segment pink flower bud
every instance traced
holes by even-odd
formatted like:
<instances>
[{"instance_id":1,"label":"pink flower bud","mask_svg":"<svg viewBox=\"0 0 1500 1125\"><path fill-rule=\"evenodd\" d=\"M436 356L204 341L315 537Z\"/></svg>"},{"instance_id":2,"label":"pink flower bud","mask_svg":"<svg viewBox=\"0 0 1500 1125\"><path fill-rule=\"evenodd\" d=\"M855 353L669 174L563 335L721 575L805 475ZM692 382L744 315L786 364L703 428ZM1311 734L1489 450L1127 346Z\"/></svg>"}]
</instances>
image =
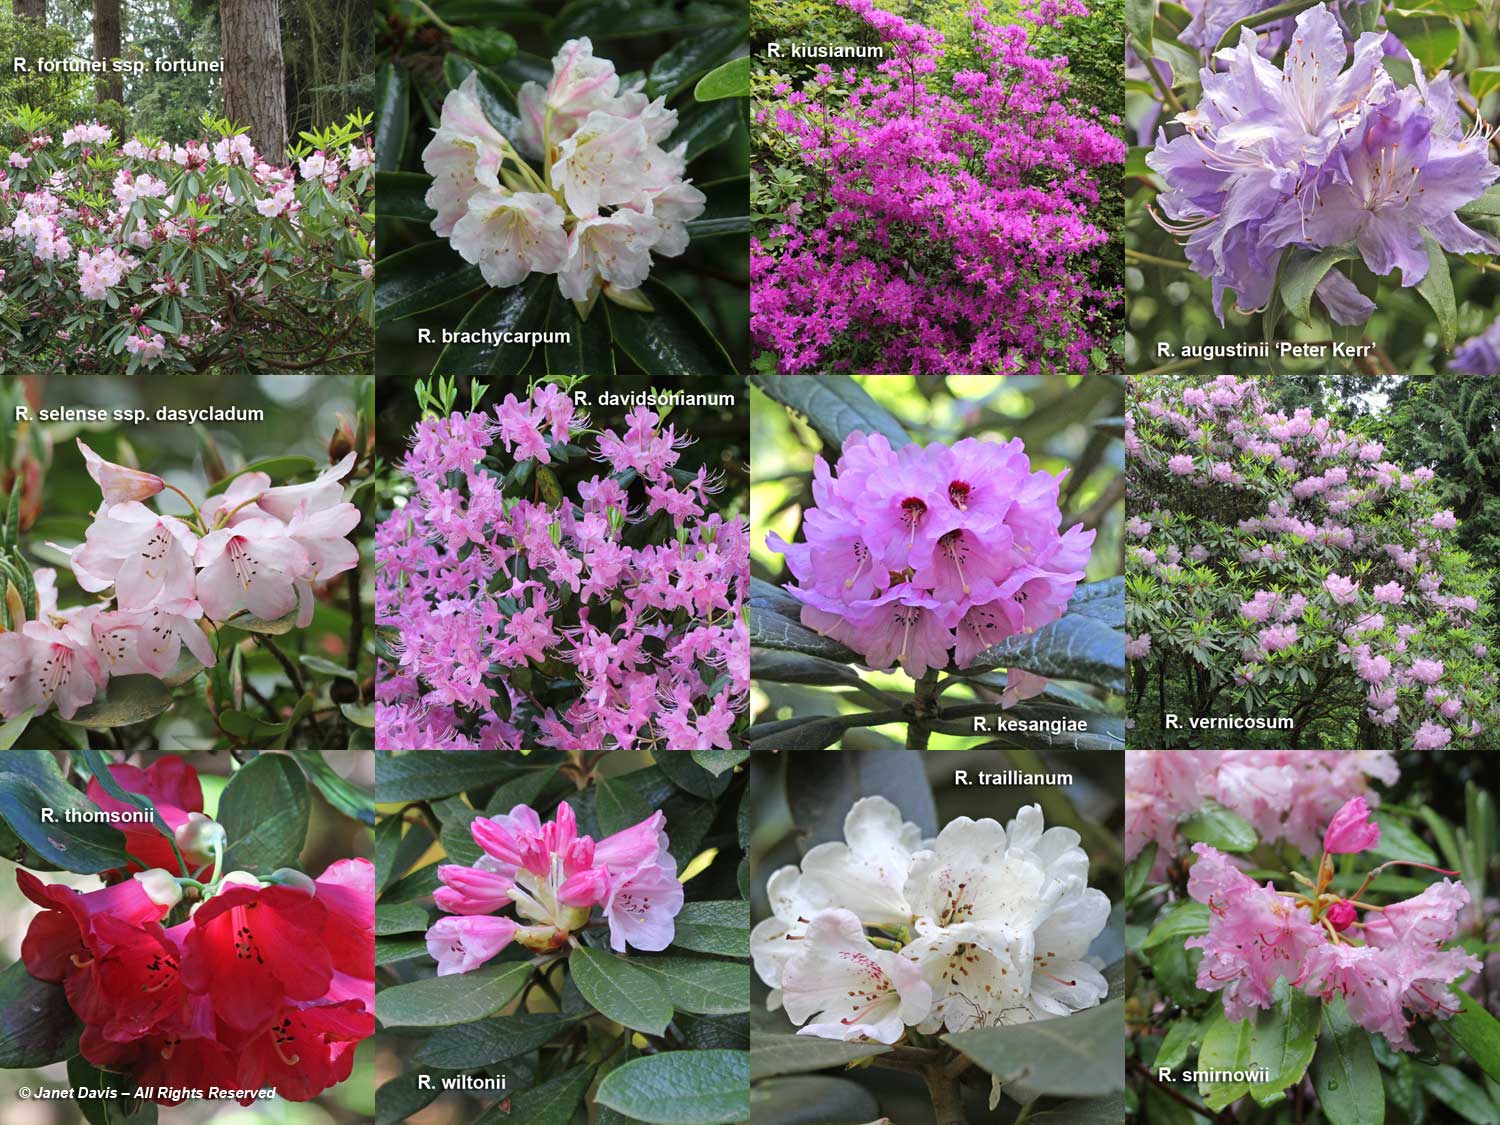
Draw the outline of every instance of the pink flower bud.
<instances>
[{"instance_id":1,"label":"pink flower bud","mask_svg":"<svg viewBox=\"0 0 1500 1125\"><path fill-rule=\"evenodd\" d=\"M1324 850L1333 854L1348 854L1364 851L1380 841L1380 827L1371 821L1369 809L1364 797L1355 797L1344 804L1331 820L1324 837Z\"/></svg>"},{"instance_id":2,"label":"pink flower bud","mask_svg":"<svg viewBox=\"0 0 1500 1125\"><path fill-rule=\"evenodd\" d=\"M1356 909L1350 902L1340 901L1332 905L1324 914L1335 931L1343 933L1356 919L1357 913Z\"/></svg>"}]
</instances>

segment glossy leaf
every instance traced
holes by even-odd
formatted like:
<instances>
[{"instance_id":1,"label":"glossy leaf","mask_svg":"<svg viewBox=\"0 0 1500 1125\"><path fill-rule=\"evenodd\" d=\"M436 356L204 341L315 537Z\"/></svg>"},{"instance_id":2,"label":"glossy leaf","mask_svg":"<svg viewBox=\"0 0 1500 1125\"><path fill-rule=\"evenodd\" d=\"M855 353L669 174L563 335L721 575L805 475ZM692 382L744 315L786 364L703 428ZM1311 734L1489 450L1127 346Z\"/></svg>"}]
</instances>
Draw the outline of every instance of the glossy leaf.
<instances>
[{"instance_id":1,"label":"glossy leaf","mask_svg":"<svg viewBox=\"0 0 1500 1125\"><path fill-rule=\"evenodd\" d=\"M532 973L530 962L501 962L469 973L430 978L391 987L376 994L376 1012L378 1020L386 1027L407 1026L442 1027L473 1022L498 1013L517 996Z\"/></svg>"},{"instance_id":2,"label":"glossy leaf","mask_svg":"<svg viewBox=\"0 0 1500 1125\"><path fill-rule=\"evenodd\" d=\"M985 1027L941 1036L945 1042L969 1057L1002 1082L1020 1082L1036 1093L1076 1097L1104 1095L1122 1088L1124 1079L1123 1039L1120 1032L1123 1018L1123 998L1066 1017L1004 1027Z\"/></svg>"},{"instance_id":3,"label":"glossy leaf","mask_svg":"<svg viewBox=\"0 0 1500 1125\"><path fill-rule=\"evenodd\" d=\"M672 944L674 948L731 957L750 957L749 937L750 925L749 904L741 901L726 900L722 901L701 901L685 903L675 920L675 934Z\"/></svg>"},{"instance_id":4,"label":"glossy leaf","mask_svg":"<svg viewBox=\"0 0 1500 1125\"><path fill-rule=\"evenodd\" d=\"M401 802L447 796L481 786L509 780L520 773L515 765L500 758L457 751L418 751L400 755L379 754L376 759L376 793L381 802Z\"/></svg>"},{"instance_id":5,"label":"glossy leaf","mask_svg":"<svg viewBox=\"0 0 1500 1125\"><path fill-rule=\"evenodd\" d=\"M1208 802L1177 824L1178 836L1191 843L1206 843L1222 852L1241 853L1251 851L1258 844L1258 837L1252 825L1241 816L1212 802Z\"/></svg>"},{"instance_id":6,"label":"glossy leaf","mask_svg":"<svg viewBox=\"0 0 1500 1125\"><path fill-rule=\"evenodd\" d=\"M852 1062L890 1052L891 1046L870 1042L846 1042L809 1036L757 1032L753 1038L750 1053L750 1076L753 1081L778 1075L803 1073L845 1066Z\"/></svg>"},{"instance_id":7,"label":"glossy leaf","mask_svg":"<svg viewBox=\"0 0 1500 1125\"><path fill-rule=\"evenodd\" d=\"M1336 998L1323 1004L1322 1027L1312 1065L1312 1074L1320 1108L1331 1125L1358 1125L1385 1120L1385 1092L1380 1070L1370 1043L1370 1035L1350 1019L1343 998Z\"/></svg>"},{"instance_id":8,"label":"glossy leaf","mask_svg":"<svg viewBox=\"0 0 1500 1125\"><path fill-rule=\"evenodd\" d=\"M790 1075L757 1082L751 1089L752 1121L776 1122L780 1125L827 1125L832 1122L853 1124L873 1121L882 1114L874 1096L860 1084L848 1079L824 1075Z\"/></svg>"},{"instance_id":9,"label":"glossy leaf","mask_svg":"<svg viewBox=\"0 0 1500 1125\"><path fill-rule=\"evenodd\" d=\"M1230 1074L1244 1071L1248 1065L1251 1024L1249 1020L1232 1023L1225 1017L1221 1005L1215 1000L1200 1049L1197 1070ZM1247 1095L1249 1091L1248 1083L1242 1080L1210 1081L1200 1081L1199 1088L1205 1104L1216 1112Z\"/></svg>"},{"instance_id":10,"label":"glossy leaf","mask_svg":"<svg viewBox=\"0 0 1500 1125\"><path fill-rule=\"evenodd\" d=\"M1192 901L1181 901L1159 918L1142 943L1141 948L1147 950L1167 942L1180 945L1185 938L1207 934L1209 926L1209 910L1207 905Z\"/></svg>"},{"instance_id":11,"label":"glossy leaf","mask_svg":"<svg viewBox=\"0 0 1500 1125\"><path fill-rule=\"evenodd\" d=\"M424 173L395 171L383 172L376 174L375 215L382 219L396 219L427 225L435 218L436 212L425 203L425 196L432 184L432 177Z\"/></svg>"},{"instance_id":12,"label":"glossy leaf","mask_svg":"<svg viewBox=\"0 0 1500 1125\"><path fill-rule=\"evenodd\" d=\"M1275 984L1272 1006L1257 1013L1252 1025L1249 1043L1249 1070L1266 1073L1267 1078L1250 1084L1249 1092L1257 1104L1263 1107L1278 1104L1288 1096L1289 1089L1301 1082L1314 1056L1321 1019L1322 1000L1290 988L1284 976Z\"/></svg>"},{"instance_id":13,"label":"glossy leaf","mask_svg":"<svg viewBox=\"0 0 1500 1125\"><path fill-rule=\"evenodd\" d=\"M62 985L38 980L30 976L22 962L16 962L0 973L0 1067L6 1070L41 1067L65 1059L75 1052L81 1026L69 1005Z\"/></svg>"},{"instance_id":14,"label":"glossy leaf","mask_svg":"<svg viewBox=\"0 0 1500 1125\"><path fill-rule=\"evenodd\" d=\"M694 96L697 101L702 102L725 98L748 97L750 93L750 57L746 55L722 64L703 76L694 88Z\"/></svg>"},{"instance_id":15,"label":"glossy leaf","mask_svg":"<svg viewBox=\"0 0 1500 1125\"><path fill-rule=\"evenodd\" d=\"M616 374L616 364L608 317L597 310L586 321L580 318L572 302L555 295L551 302L546 324L548 332L566 332L570 336L566 343L544 345L547 372L554 375L588 375L597 377Z\"/></svg>"},{"instance_id":16,"label":"glossy leaf","mask_svg":"<svg viewBox=\"0 0 1500 1125\"><path fill-rule=\"evenodd\" d=\"M710 103L698 103L684 106L679 113L678 125L668 139L670 145L686 144L685 159L690 163L703 153L723 144L736 134L745 115L744 105L734 99Z\"/></svg>"},{"instance_id":17,"label":"glossy leaf","mask_svg":"<svg viewBox=\"0 0 1500 1125\"><path fill-rule=\"evenodd\" d=\"M650 976L636 968L632 963L610 952L577 946L569 956L569 968L573 982L586 1001L607 1018L626 1027L651 1035L661 1035L672 1018L672 1007Z\"/></svg>"},{"instance_id":18,"label":"glossy leaf","mask_svg":"<svg viewBox=\"0 0 1500 1125\"><path fill-rule=\"evenodd\" d=\"M731 359L694 310L674 291L660 282L648 279L640 289L656 310L650 314L623 308L611 302L601 301L593 316L605 309L615 342L647 375L706 376L732 375L736 373Z\"/></svg>"},{"instance_id":19,"label":"glossy leaf","mask_svg":"<svg viewBox=\"0 0 1500 1125\"><path fill-rule=\"evenodd\" d=\"M597 1101L634 1119L659 1125L729 1125L750 1119L749 1070L748 1057L744 1052L725 1050L671 1051L634 1059L610 1072L597 1089Z\"/></svg>"},{"instance_id":20,"label":"glossy leaf","mask_svg":"<svg viewBox=\"0 0 1500 1125\"><path fill-rule=\"evenodd\" d=\"M463 260L443 238L429 241L380 259L376 265L375 314L377 323L388 323L442 306L486 286L478 268Z\"/></svg>"},{"instance_id":21,"label":"glossy leaf","mask_svg":"<svg viewBox=\"0 0 1500 1125\"><path fill-rule=\"evenodd\" d=\"M746 27L742 22L731 26L708 29L696 35L682 38L652 65L647 80L647 97L664 97L669 101L746 41Z\"/></svg>"},{"instance_id":22,"label":"glossy leaf","mask_svg":"<svg viewBox=\"0 0 1500 1125\"><path fill-rule=\"evenodd\" d=\"M224 827L230 844L225 855L225 870L243 869L266 876L279 867L295 865L304 843L309 822L310 804L305 777L295 762L285 754L263 753L238 770L230 779L220 798L217 818Z\"/></svg>"},{"instance_id":23,"label":"glossy leaf","mask_svg":"<svg viewBox=\"0 0 1500 1125\"><path fill-rule=\"evenodd\" d=\"M1124 630L1109 624L1117 615L1123 619L1124 581L1115 578L1101 584L1104 590L1091 589L1092 583L1079 587L1073 597L1086 607L1076 612L1071 608L1064 616L1032 633L1012 637L977 655L965 671L984 671L998 667L1017 667L1049 678L1074 680L1123 692L1125 684Z\"/></svg>"},{"instance_id":24,"label":"glossy leaf","mask_svg":"<svg viewBox=\"0 0 1500 1125\"><path fill-rule=\"evenodd\" d=\"M443 71L445 79L452 88L459 88L470 74L478 71L477 93L482 112L503 136L514 138L521 132L520 120L514 111L514 99L508 89L487 68L475 66L470 60L454 54L450 54L444 57Z\"/></svg>"},{"instance_id":25,"label":"glossy leaf","mask_svg":"<svg viewBox=\"0 0 1500 1125\"><path fill-rule=\"evenodd\" d=\"M399 168L407 137L409 113L409 79L407 70L390 64L380 66L376 79L374 148L376 169L381 172L392 172Z\"/></svg>"},{"instance_id":26,"label":"glossy leaf","mask_svg":"<svg viewBox=\"0 0 1500 1125\"><path fill-rule=\"evenodd\" d=\"M375 908L375 932L377 936L388 936L405 933L424 932L429 928L428 909L420 903L408 902L406 903L377 904Z\"/></svg>"},{"instance_id":27,"label":"glossy leaf","mask_svg":"<svg viewBox=\"0 0 1500 1125\"><path fill-rule=\"evenodd\" d=\"M686 224L690 236L694 240L719 236L748 234L750 229L749 204L749 177L740 176L698 185L706 197L704 213Z\"/></svg>"},{"instance_id":28,"label":"glossy leaf","mask_svg":"<svg viewBox=\"0 0 1500 1125\"><path fill-rule=\"evenodd\" d=\"M555 278L541 274L532 274L517 286L501 289L490 289L467 313L457 328L457 332L534 333L543 330L556 285ZM446 375L514 376L525 368L535 349L535 343L518 341L495 343L450 343L443 350L433 371Z\"/></svg>"},{"instance_id":29,"label":"glossy leaf","mask_svg":"<svg viewBox=\"0 0 1500 1125\"><path fill-rule=\"evenodd\" d=\"M1376 809L1371 816L1380 829L1380 840L1368 849L1370 854L1381 859L1410 861L1432 865L1439 865L1439 858L1427 844L1413 831L1404 818Z\"/></svg>"},{"instance_id":30,"label":"glossy leaf","mask_svg":"<svg viewBox=\"0 0 1500 1125\"><path fill-rule=\"evenodd\" d=\"M1460 1010L1443 1025L1446 1031L1491 1078L1500 1083L1500 1022L1475 998L1455 988L1453 992L1460 1004Z\"/></svg>"},{"instance_id":31,"label":"glossy leaf","mask_svg":"<svg viewBox=\"0 0 1500 1125\"><path fill-rule=\"evenodd\" d=\"M39 750L11 750L0 759L0 814L13 832L40 859L61 869L88 874L125 866L129 860L123 834L111 825L89 820L68 820L68 811L97 812L97 807L65 780L50 752ZM50 820L42 821L43 810L47 810Z\"/></svg>"},{"instance_id":32,"label":"glossy leaf","mask_svg":"<svg viewBox=\"0 0 1500 1125\"><path fill-rule=\"evenodd\" d=\"M1423 1088L1462 1120L1473 1125L1500 1125L1500 1108L1479 1084L1455 1067L1447 1065L1422 1068L1421 1083Z\"/></svg>"},{"instance_id":33,"label":"glossy leaf","mask_svg":"<svg viewBox=\"0 0 1500 1125\"><path fill-rule=\"evenodd\" d=\"M1358 257L1358 251L1349 246L1335 246L1316 252L1299 248L1292 249L1282 263L1278 276L1278 284L1282 300L1289 312L1303 322L1311 321L1311 303L1317 286L1332 268L1341 263Z\"/></svg>"},{"instance_id":34,"label":"glossy leaf","mask_svg":"<svg viewBox=\"0 0 1500 1125\"><path fill-rule=\"evenodd\" d=\"M841 448L846 438L855 431L871 434L882 433L896 450L902 448L912 441L899 422L861 386L845 375L827 375L816 379L752 374L749 379L763 392L806 420L828 446L834 449Z\"/></svg>"}]
</instances>

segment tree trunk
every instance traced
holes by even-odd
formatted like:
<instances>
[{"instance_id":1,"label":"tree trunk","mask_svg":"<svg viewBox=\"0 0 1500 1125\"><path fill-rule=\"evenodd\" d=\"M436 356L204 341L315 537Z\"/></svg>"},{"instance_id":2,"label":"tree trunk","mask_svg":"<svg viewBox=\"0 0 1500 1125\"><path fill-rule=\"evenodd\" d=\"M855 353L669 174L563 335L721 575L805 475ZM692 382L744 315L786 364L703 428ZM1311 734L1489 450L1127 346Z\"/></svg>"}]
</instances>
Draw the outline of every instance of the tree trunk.
<instances>
[{"instance_id":1,"label":"tree trunk","mask_svg":"<svg viewBox=\"0 0 1500 1125\"><path fill-rule=\"evenodd\" d=\"M224 64L224 114L235 124L249 127L252 142L269 163L278 164L286 160L287 134L284 64L281 47L278 0L219 0Z\"/></svg>"},{"instance_id":2,"label":"tree trunk","mask_svg":"<svg viewBox=\"0 0 1500 1125\"><path fill-rule=\"evenodd\" d=\"M15 16L34 20L41 25L46 26L46 0L13 0L13 11Z\"/></svg>"},{"instance_id":3,"label":"tree trunk","mask_svg":"<svg viewBox=\"0 0 1500 1125\"><path fill-rule=\"evenodd\" d=\"M121 0L93 0L93 24L94 60L107 63L120 57L121 50ZM106 71L96 75L96 99L101 102L112 100L118 102L123 100L123 76L118 72Z\"/></svg>"}]
</instances>

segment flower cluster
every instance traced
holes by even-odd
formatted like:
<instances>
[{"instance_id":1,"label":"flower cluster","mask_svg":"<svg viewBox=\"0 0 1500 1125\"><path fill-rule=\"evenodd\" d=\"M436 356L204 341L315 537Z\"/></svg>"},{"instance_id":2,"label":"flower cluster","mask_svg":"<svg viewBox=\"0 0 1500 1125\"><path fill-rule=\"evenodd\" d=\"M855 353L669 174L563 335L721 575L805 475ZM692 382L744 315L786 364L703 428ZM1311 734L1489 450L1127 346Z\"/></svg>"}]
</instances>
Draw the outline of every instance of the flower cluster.
<instances>
[{"instance_id":1,"label":"flower cluster","mask_svg":"<svg viewBox=\"0 0 1500 1125\"><path fill-rule=\"evenodd\" d=\"M653 256L679 256L690 239L685 224L701 215L707 198L684 177L686 141L669 150L662 147L677 124L677 112L640 92L641 82L624 89L611 61L595 58L588 37L565 42L553 60L553 75L546 87L527 81L519 91L520 131L508 139L484 115L477 72L444 98L440 123L421 158L434 179L425 200L437 213L430 226L497 288L517 285L532 273L555 274L563 297L588 305L602 292L621 303L640 308L645 299L634 292L649 276ZM542 162L539 175L516 147Z\"/></svg>"},{"instance_id":2,"label":"flower cluster","mask_svg":"<svg viewBox=\"0 0 1500 1125\"><path fill-rule=\"evenodd\" d=\"M1460 977L1481 967L1479 960L1458 947L1446 948L1471 900L1463 884L1444 878L1411 898L1381 906L1363 901L1361 896L1389 862L1371 870L1363 885L1348 897L1332 891L1334 854L1358 854L1379 840L1379 828L1369 821L1363 798L1353 798L1330 821L1316 880L1297 876L1302 892L1278 891L1272 881L1260 886L1212 846L1199 843L1188 883L1188 895L1209 907L1208 934L1187 939L1184 946L1205 951L1197 972L1197 987L1222 994L1223 1013L1232 1021L1244 1020L1272 1003L1272 992L1279 980L1323 1000L1343 998L1352 1019L1368 1031L1382 1034L1394 1048L1415 1051L1408 1029L1416 1019L1447 1019L1459 1010L1459 999L1450 986Z\"/></svg>"},{"instance_id":3,"label":"flower cluster","mask_svg":"<svg viewBox=\"0 0 1500 1125\"><path fill-rule=\"evenodd\" d=\"M805 542L789 544L773 533L769 544L784 555L798 583L787 590L802 602L801 623L860 652L872 668L887 669L898 663L914 678L948 665L951 650L958 667L967 667L977 655L1010 636L1039 628L1061 617L1087 563L1096 532L1077 526L1060 535L1059 476L1032 470L1020 438L1003 443L966 438L951 446L910 444L897 452L883 436L855 432L847 439L833 472L820 456L815 462L814 507L803 516Z\"/></svg>"},{"instance_id":4,"label":"flower cluster","mask_svg":"<svg viewBox=\"0 0 1500 1125\"><path fill-rule=\"evenodd\" d=\"M168 838L152 827L126 833L127 846L144 864L166 856L166 864L124 874L103 889L83 892L16 870L21 892L43 910L32 920L22 944L22 960L32 977L65 985L67 1001L84 1025L78 1048L90 1064L126 1074L163 1104L179 1104L188 1090L218 1087L246 1106L268 1087L287 1100L304 1101L349 1077L357 1044L374 1033L374 867L367 859L339 859L315 879L285 868L264 880L244 871L220 872L225 840L223 828L203 815L198 776L178 758L163 758L146 770L125 766L110 767L115 782L158 803L185 855L211 851L202 883L177 866ZM93 780L88 795L108 811L125 811ZM185 890L201 898L183 920L171 925Z\"/></svg>"},{"instance_id":5,"label":"flower cluster","mask_svg":"<svg viewBox=\"0 0 1500 1125\"><path fill-rule=\"evenodd\" d=\"M40 713L52 705L67 720L103 690L111 677L144 674L180 682L201 666L214 666L217 657L202 624L240 617L272 622L295 612L298 627L310 624L314 606L313 583L326 581L358 565L358 550L347 538L360 521L359 510L345 500L341 480L354 468L354 452L309 483L273 487L266 472L244 472L185 518L160 514L142 502L170 487L161 477L105 461L79 439L78 445L103 498L81 545L66 551L74 576L84 591L113 597L60 611L54 573L45 569L37 574L38 600L35 616L0 636L0 716L11 718L33 707ZM178 666L184 646L193 660L185 675Z\"/></svg>"},{"instance_id":6,"label":"flower cluster","mask_svg":"<svg viewBox=\"0 0 1500 1125\"><path fill-rule=\"evenodd\" d=\"M786 215L752 239L751 329L756 346L774 353L783 374L831 369L877 372L1003 373L1090 369L1090 349L1109 337L1120 294L1098 283L1091 253L1109 239L1089 214L1099 200L1097 169L1124 161L1125 145L1097 115L1067 97L1066 59L1036 57L1025 25L996 26L982 1L970 11L975 51L985 69L958 71L951 91L935 88L943 36L861 0L838 0L870 26L886 44L887 58L871 72L822 68L800 90L783 83L755 111L755 120L826 188L793 202ZM1082 8L1071 4L1021 13L1024 20L1041 27Z\"/></svg>"},{"instance_id":7,"label":"flower cluster","mask_svg":"<svg viewBox=\"0 0 1500 1125\"><path fill-rule=\"evenodd\" d=\"M441 865L437 871L443 884L433 895L438 907L452 916L437 920L426 933L427 948L436 961L438 976L473 971L514 942L538 952L557 950L588 924L594 907L601 907L613 950L664 950L675 937L675 918L685 901L660 812L599 841L578 833L573 809L564 801L545 825L531 807L517 804L508 814L475 818L470 827L474 842L485 852L474 866ZM495 913L513 904L516 919Z\"/></svg>"},{"instance_id":8,"label":"flower cluster","mask_svg":"<svg viewBox=\"0 0 1500 1125\"><path fill-rule=\"evenodd\" d=\"M1383 445L1302 408L1290 414L1275 409L1251 380L1224 376L1208 381L1140 380L1133 387L1125 437L1135 514L1127 525L1129 654L1141 671L1173 658L1176 644L1209 642L1192 657L1223 685L1221 701L1265 689L1303 690L1299 666L1321 677L1321 700L1360 706L1372 733L1388 727L1422 750L1480 738L1493 720L1496 674L1485 657L1486 586L1450 540L1458 519L1440 504L1431 468L1406 468L1389 458Z\"/></svg>"},{"instance_id":9,"label":"flower cluster","mask_svg":"<svg viewBox=\"0 0 1500 1125\"><path fill-rule=\"evenodd\" d=\"M1133 860L1152 841L1159 846L1150 876L1154 881L1163 879L1173 858L1184 852L1176 831L1178 821L1212 800L1247 820L1264 843L1287 842L1307 854L1316 847L1321 829L1343 804L1357 796L1376 802L1379 798L1369 787L1372 780L1392 785L1400 774L1391 755L1381 751L1132 751L1127 754L1125 770L1125 840L1127 861Z\"/></svg>"},{"instance_id":10,"label":"flower cluster","mask_svg":"<svg viewBox=\"0 0 1500 1125\"><path fill-rule=\"evenodd\" d=\"M570 440L586 427L569 397L548 383L521 400L510 394L493 413L457 413L420 422L403 466L414 491L377 529L377 622L396 634L377 687L377 746L388 749L469 749L730 748L730 729L749 690L749 636L741 614L748 578L748 535L744 521L711 510L715 484L704 469L693 475L673 468L690 438L642 406L629 412L625 433L607 429L597 435L595 458L611 468L577 484L575 498L563 495L549 466L584 455Z\"/></svg>"},{"instance_id":11,"label":"flower cluster","mask_svg":"<svg viewBox=\"0 0 1500 1125\"><path fill-rule=\"evenodd\" d=\"M56 369L201 371L255 362L270 370L290 362L302 370L313 358L336 365L358 350L357 330L372 289L370 195L373 191L373 154L359 118L316 134L329 144L300 160L262 156L226 123L212 123L229 135L175 145L137 136L116 147L109 128L92 122L67 129L59 147L45 131L46 116L25 111L28 136L0 176L0 323L11 323L13 355L28 357L26 372L49 360Z\"/></svg>"},{"instance_id":12,"label":"flower cluster","mask_svg":"<svg viewBox=\"0 0 1500 1125\"><path fill-rule=\"evenodd\" d=\"M1164 178L1168 190L1159 197L1164 226L1183 238L1188 262L1212 284L1215 309L1222 324L1224 291L1232 289L1238 309L1249 313L1268 305L1283 255L1295 248L1316 252L1350 243L1377 276L1400 271L1402 286L1415 287L1429 272L1428 235L1448 252L1496 254L1500 242L1465 225L1455 213L1500 178L1500 168L1490 160L1485 127L1465 125L1448 71L1428 81L1420 63L1414 66L1415 86L1398 86L1381 64L1391 50L1405 51L1389 32L1365 33L1354 44L1352 61L1332 5L1317 4L1300 13L1280 70L1262 58L1260 36L1246 28L1237 47L1217 53L1219 68L1200 71L1204 96L1196 107L1175 117L1186 133L1169 141L1162 129L1147 164ZM1317 293L1333 320L1350 325L1363 323L1375 308L1344 273L1331 268L1317 285Z\"/></svg>"},{"instance_id":13,"label":"flower cluster","mask_svg":"<svg viewBox=\"0 0 1500 1125\"><path fill-rule=\"evenodd\" d=\"M1006 827L991 819L957 818L930 841L884 797L856 801L844 821L846 843L828 842L808 850L799 867L785 866L770 874L766 890L774 914L752 930L751 945L756 972L771 989L769 1008L783 1007L802 1035L895 1043L912 1027L926 1034L1049 1019L1097 1006L1109 989L1088 946L1109 922L1108 896L1087 886L1088 860L1075 831L1060 826L1045 830L1039 806L1026 806Z\"/></svg>"}]
</instances>

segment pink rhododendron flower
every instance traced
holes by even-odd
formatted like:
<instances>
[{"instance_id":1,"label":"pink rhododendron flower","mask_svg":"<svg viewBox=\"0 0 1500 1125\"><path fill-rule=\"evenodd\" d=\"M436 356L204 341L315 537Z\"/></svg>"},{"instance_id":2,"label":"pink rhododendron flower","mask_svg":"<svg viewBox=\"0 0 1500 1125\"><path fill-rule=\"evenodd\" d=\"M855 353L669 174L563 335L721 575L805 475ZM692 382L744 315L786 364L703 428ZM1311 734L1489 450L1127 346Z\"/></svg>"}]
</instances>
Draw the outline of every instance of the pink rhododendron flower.
<instances>
[{"instance_id":1,"label":"pink rhododendron flower","mask_svg":"<svg viewBox=\"0 0 1500 1125\"><path fill-rule=\"evenodd\" d=\"M1422 723L1415 733L1413 747L1417 750L1431 750L1440 749L1447 745L1452 740L1452 733L1448 728L1429 720Z\"/></svg>"},{"instance_id":2,"label":"pink rhododendron flower","mask_svg":"<svg viewBox=\"0 0 1500 1125\"><path fill-rule=\"evenodd\" d=\"M1324 836L1323 845L1326 852L1334 854L1344 854L1361 852L1376 845L1380 839L1380 827L1371 820L1369 807L1363 796L1350 799L1333 817Z\"/></svg>"}]
</instances>

